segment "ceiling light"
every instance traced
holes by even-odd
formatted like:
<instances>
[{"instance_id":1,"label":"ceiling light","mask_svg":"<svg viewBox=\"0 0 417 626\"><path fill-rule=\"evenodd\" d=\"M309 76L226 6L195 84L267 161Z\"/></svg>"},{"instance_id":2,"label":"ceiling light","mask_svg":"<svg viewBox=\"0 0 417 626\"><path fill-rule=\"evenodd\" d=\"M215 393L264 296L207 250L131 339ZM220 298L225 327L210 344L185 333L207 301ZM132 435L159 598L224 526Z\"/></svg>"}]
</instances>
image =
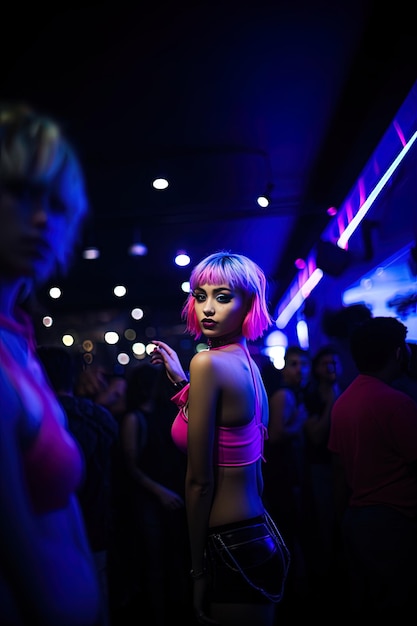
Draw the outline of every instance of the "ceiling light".
<instances>
[{"instance_id":1,"label":"ceiling light","mask_svg":"<svg viewBox=\"0 0 417 626\"><path fill-rule=\"evenodd\" d=\"M100 253L99 249L93 246L89 246L84 249L82 253L83 258L87 260L93 260L99 258L100 254Z\"/></svg>"},{"instance_id":2,"label":"ceiling light","mask_svg":"<svg viewBox=\"0 0 417 626\"><path fill-rule=\"evenodd\" d=\"M113 345L117 343L119 340L119 336L117 332L111 331L107 331L104 335L104 339L106 343Z\"/></svg>"},{"instance_id":3,"label":"ceiling light","mask_svg":"<svg viewBox=\"0 0 417 626\"><path fill-rule=\"evenodd\" d=\"M128 251L129 255L134 256L144 256L147 254L148 250L147 246L144 244L140 242L136 242L131 245L128 249Z\"/></svg>"},{"instance_id":4,"label":"ceiling light","mask_svg":"<svg viewBox=\"0 0 417 626\"><path fill-rule=\"evenodd\" d=\"M86 260L94 260L100 257L100 251L97 245L96 236L96 230L92 221L84 235L82 253L82 257Z\"/></svg>"},{"instance_id":5,"label":"ceiling light","mask_svg":"<svg viewBox=\"0 0 417 626\"><path fill-rule=\"evenodd\" d=\"M51 287L49 291L49 294L51 298L56 299L60 298L62 294L61 289L58 287Z\"/></svg>"},{"instance_id":6,"label":"ceiling light","mask_svg":"<svg viewBox=\"0 0 417 626\"><path fill-rule=\"evenodd\" d=\"M148 253L148 249L146 245L141 241L141 235L139 229L135 229L133 239L133 243L129 246L128 251L129 255L134 256L144 256Z\"/></svg>"},{"instance_id":7,"label":"ceiling light","mask_svg":"<svg viewBox=\"0 0 417 626\"><path fill-rule=\"evenodd\" d=\"M146 348L145 344L141 342L136 342L138 343L133 344L132 348L132 352L136 355L144 355L146 352Z\"/></svg>"},{"instance_id":8,"label":"ceiling light","mask_svg":"<svg viewBox=\"0 0 417 626\"><path fill-rule=\"evenodd\" d=\"M123 285L118 285L114 287L113 292L116 297L122 297L126 295L127 291L126 287Z\"/></svg>"},{"instance_id":9,"label":"ceiling light","mask_svg":"<svg viewBox=\"0 0 417 626\"><path fill-rule=\"evenodd\" d=\"M257 204L263 208L265 208L269 206L270 202L269 198L265 195L262 195L257 198Z\"/></svg>"},{"instance_id":10,"label":"ceiling light","mask_svg":"<svg viewBox=\"0 0 417 626\"><path fill-rule=\"evenodd\" d=\"M293 297L285 305L280 311L275 323L278 329L285 328L291 318L300 307L306 298L307 298L323 277L323 272L320 268L316 268L300 287Z\"/></svg>"},{"instance_id":11,"label":"ceiling light","mask_svg":"<svg viewBox=\"0 0 417 626\"><path fill-rule=\"evenodd\" d=\"M179 250L176 255L175 260L176 265L183 267L189 265L189 264L191 260L189 255L183 250Z\"/></svg>"},{"instance_id":12,"label":"ceiling light","mask_svg":"<svg viewBox=\"0 0 417 626\"><path fill-rule=\"evenodd\" d=\"M126 365L130 362L130 358L128 355L128 354L122 352L117 355L117 361L122 365Z\"/></svg>"},{"instance_id":13,"label":"ceiling light","mask_svg":"<svg viewBox=\"0 0 417 626\"><path fill-rule=\"evenodd\" d=\"M162 190L166 189L169 185L169 183L167 179L165 178L157 178L152 182L152 186L156 189L158 190Z\"/></svg>"},{"instance_id":14,"label":"ceiling light","mask_svg":"<svg viewBox=\"0 0 417 626\"><path fill-rule=\"evenodd\" d=\"M355 215L351 217L352 209L349 210L349 223L340 235L337 244L340 248L345 249L350 238L364 218L381 192L392 176L409 150L417 139L417 131L415 131L409 141L404 146L369 194L359 207Z\"/></svg>"},{"instance_id":15,"label":"ceiling light","mask_svg":"<svg viewBox=\"0 0 417 626\"><path fill-rule=\"evenodd\" d=\"M260 207L265 208L269 206L271 202L271 194L273 190L274 187L272 183L268 183L265 193L261 195L257 198L257 202Z\"/></svg>"},{"instance_id":16,"label":"ceiling light","mask_svg":"<svg viewBox=\"0 0 417 626\"><path fill-rule=\"evenodd\" d=\"M74 344L74 337L70 334L66 334L62 336L62 342L64 345L68 347Z\"/></svg>"},{"instance_id":17,"label":"ceiling light","mask_svg":"<svg viewBox=\"0 0 417 626\"><path fill-rule=\"evenodd\" d=\"M144 314L143 310L140 308L134 308L131 312L131 317L136 320L139 320L143 318Z\"/></svg>"}]
</instances>

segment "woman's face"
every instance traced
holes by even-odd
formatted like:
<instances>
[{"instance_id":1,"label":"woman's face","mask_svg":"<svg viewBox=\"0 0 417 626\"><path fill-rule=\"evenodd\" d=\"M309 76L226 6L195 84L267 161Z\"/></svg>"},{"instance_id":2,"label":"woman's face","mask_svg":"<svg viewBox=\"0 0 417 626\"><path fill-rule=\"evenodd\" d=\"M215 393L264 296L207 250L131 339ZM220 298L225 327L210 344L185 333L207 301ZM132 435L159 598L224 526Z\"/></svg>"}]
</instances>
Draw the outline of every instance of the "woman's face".
<instances>
[{"instance_id":1,"label":"woman's face","mask_svg":"<svg viewBox=\"0 0 417 626\"><path fill-rule=\"evenodd\" d=\"M200 286L194 290L195 306L195 310L202 333L207 337L220 337L228 334L241 332L243 322L247 312L247 305L245 295L239 289L233 290L226 284L220 285L210 285L206 284Z\"/></svg>"},{"instance_id":2,"label":"woman's face","mask_svg":"<svg viewBox=\"0 0 417 626\"><path fill-rule=\"evenodd\" d=\"M53 189L47 186L22 182L0 185L0 276L8 278L31 277L37 282L43 282L49 278L55 269L60 247L65 245L67 220L66 215L66 208Z\"/></svg>"}]
</instances>

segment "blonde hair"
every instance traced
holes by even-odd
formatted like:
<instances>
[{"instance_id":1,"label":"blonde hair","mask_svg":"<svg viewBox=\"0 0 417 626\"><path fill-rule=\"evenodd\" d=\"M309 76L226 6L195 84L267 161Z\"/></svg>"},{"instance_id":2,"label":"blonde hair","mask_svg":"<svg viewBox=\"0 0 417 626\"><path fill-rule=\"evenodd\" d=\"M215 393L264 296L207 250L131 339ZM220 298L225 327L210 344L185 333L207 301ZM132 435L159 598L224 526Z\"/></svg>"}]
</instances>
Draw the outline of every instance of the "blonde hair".
<instances>
[{"instance_id":1,"label":"blonde hair","mask_svg":"<svg viewBox=\"0 0 417 626\"><path fill-rule=\"evenodd\" d=\"M88 203L82 170L75 152L63 134L59 124L49 117L37 114L28 105L20 103L14 104L0 103L0 187L9 183L22 182L45 184L53 188L66 208L67 226L64 239L57 253L57 264L63 272L67 270L80 234L81 225L88 212Z\"/></svg>"}]
</instances>

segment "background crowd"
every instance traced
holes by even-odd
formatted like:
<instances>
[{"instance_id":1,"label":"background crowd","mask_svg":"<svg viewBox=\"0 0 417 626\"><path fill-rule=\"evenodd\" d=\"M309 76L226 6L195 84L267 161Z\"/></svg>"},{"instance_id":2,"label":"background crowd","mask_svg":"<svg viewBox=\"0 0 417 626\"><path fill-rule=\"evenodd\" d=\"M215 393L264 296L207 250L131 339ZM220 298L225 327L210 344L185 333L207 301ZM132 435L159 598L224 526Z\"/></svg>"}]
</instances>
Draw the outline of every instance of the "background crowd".
<instances>
[{"instance_id":1,"label":"background crowd","mask_svg":"<svg viewBox=\"0 0 417 626\"><path fill-rule=\"evenodd\" d=\"M111 480L113 496L104 509L95 503L102 488L86 500L80 490L81 505L87 504L86 518L89 529L89 509L95 509L96 524L93 536L105 524L107 575L106 586L112 624L133 624L146 612L157 626L165 625L172 615L192 617L191 606L190 565L184 503L185 458L172 443L171 428L176 409L171 400L173 390L161 368L146 363L135 366L125 375L112 375L99 368L74 368L66 349L40 346L39 353L46 365L52 358L51 380L69 416L69 426L82 443L80 432L81 423L86 428L94 407L94 429L100 433L109 421L111 436L102 434L101 447L109 439L102 453L95 447L95 465L103 480ZM334 318L344 322L332 327L328 317L324 322L334 334L313 354L295 344L286 349L284 369L275 370L265 361L263 372L269 400L269 437L265 444L264 497L267 508L279 526L291 551L292 561L284 599L276 609L276 623L293 623L302 612L305 601L320 614L324 624L333 620L329 597L340 601L350 619L351 586L347 556L341 532L341 513L336 506L332 452L328 445L333 404L360 373L351 355L345 362L343 356L355 328L372 318L367 307L354 307L334 312ZM389 385L403 391L415 402L417 377L415 345L407 343L409 367L399 367ZM60 375L60 362L68 368L65 385L57 386ZM71 404L83 407L77 409L79 425L74 427ZM370 388L366 392L372 405L376 398ZM107 510L106 514L97 515L98 510ZM407 572L408 581L414 580L411 573Z\"/></svg>"},{"instance_id":2,"label":"background crowd","mask_svg":"<svg viewBox=\"0 0 417 626\"><path fill-rule=\"evenodd\" d=\"M6 626L125 626L146 621L152 626L193 619L193 587L186 502L187 457L173 444L171 429L177 410L171 399L174 391L160 360L139 364L123 374L83 365L64 348L37 345L31 324L30 306L34 288L52 275L58 265L67 268L87 206L81 170L75 155L56 123L24 106L0 106L0 216L3 226L0 238L0 477L0 623ZM264 506L278 526L292 555L283 601L274 608L276 624L292 624L308 604L324 624L334 620L332 609L335 597L346 619L367 615L405 619L417 598L417 362L415 345L407 342L407 328L395 318L374 318L366 307L357 305L329 313L322 322L328 341L312 353L295 345L287 347L283 370L271 370L269 362L259 368L269 413L262 469ZM246 304L243 298L230 320L239 318L237 339L212 349L226 348L213 361L238 364L241 372L258 390L263 387L246 348L243 319ZM234 466L226 477L238 474ZM230 376L231 390L237 378Z\"/></svg>"}]
</instances>

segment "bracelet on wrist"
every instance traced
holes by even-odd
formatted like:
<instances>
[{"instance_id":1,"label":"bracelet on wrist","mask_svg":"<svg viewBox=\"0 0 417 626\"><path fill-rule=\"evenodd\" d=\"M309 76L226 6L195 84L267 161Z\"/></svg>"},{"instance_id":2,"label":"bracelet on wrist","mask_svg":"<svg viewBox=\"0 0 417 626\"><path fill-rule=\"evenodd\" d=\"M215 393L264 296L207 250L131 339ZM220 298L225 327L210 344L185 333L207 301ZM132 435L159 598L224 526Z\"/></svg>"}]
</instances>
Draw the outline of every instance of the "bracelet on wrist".
<instances>
[{"instance_id":1,"label":"bracelet on wrist","mask_svg":"<svg viewBox=\"0 0 417 626\"><path fill-rule=\"evenodd\" d=\"M174 382L172 383L175 388L179 390L184 388L188 383L188 380L184 379L181 380L177 382Z\"/></svg>"},{"instance_id":2,"label":"bracelet on wrist","mask_svg":"<svg viewBox=\"0 0 417 626\"><path fill-rule=\"evenodd\" d=\"M206 569L203 569L199 571L196 571L192 569L191 568L190 575L193 580L198 580L206 576L207 572Z\"/></svg>"}]
</instances>

